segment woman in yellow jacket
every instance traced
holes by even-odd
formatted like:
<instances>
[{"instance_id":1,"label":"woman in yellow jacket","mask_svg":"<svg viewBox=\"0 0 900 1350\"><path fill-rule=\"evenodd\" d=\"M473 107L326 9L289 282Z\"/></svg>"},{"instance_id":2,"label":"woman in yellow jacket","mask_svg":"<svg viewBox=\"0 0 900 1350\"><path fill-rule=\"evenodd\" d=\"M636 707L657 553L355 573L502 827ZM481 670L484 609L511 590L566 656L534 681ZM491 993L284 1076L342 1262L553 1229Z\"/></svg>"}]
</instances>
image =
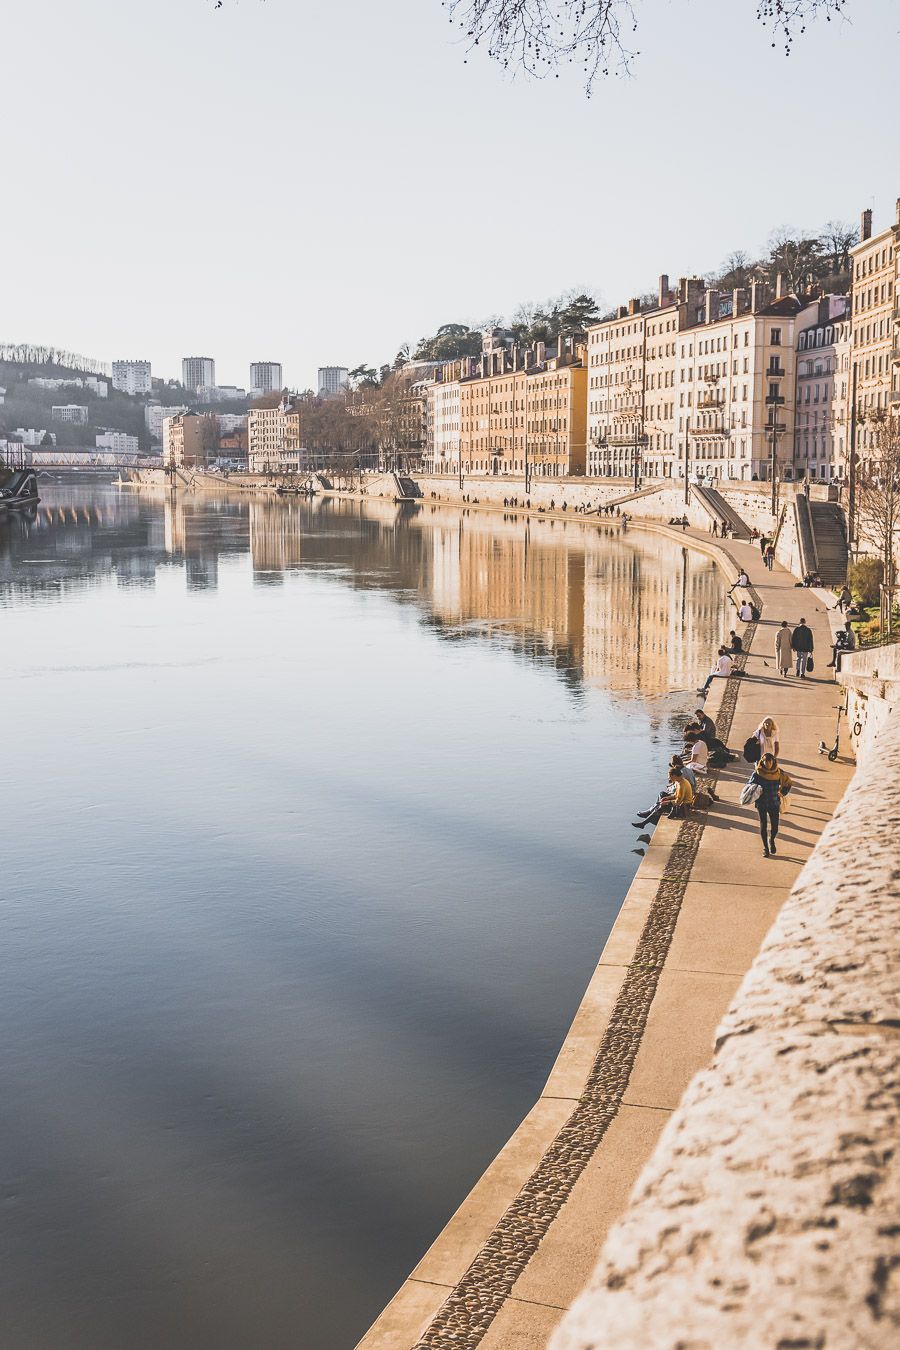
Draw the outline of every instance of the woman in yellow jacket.
<instances>
[{"instance_id":1,"label":"woman in yellow jacket","mask_svg":"<svg viewBox=\"0 0 900 1350\"><path fill-rule=\"evenodd\" d=\"M680 766L671 765L669 771L669 781L667 787L659 796L655 806L651 810L638 813L639 819L633 823L636 828L649 824L656 824L662 815L667 812L670 816L683 816L694 802L694 793L691 785Z\"/></svg>"}]
</instances>

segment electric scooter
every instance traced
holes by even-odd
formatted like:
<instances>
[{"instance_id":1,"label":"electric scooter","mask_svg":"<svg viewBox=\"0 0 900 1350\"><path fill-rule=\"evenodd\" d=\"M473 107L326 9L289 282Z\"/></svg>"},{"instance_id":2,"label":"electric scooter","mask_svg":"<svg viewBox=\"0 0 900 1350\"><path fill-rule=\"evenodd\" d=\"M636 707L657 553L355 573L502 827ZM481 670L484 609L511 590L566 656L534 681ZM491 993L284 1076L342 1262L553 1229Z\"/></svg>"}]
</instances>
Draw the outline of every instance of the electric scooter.
<instances>
[{"instance_id":1,"label":"electric scooter","mask_svg":"<svg viewBox=\"0 0 900 1350\"><path fill-rule=\"evenodd\" d=\"M835 762L838 756L839 750L839 742L840 720L841 714L846 711L844 705L835 705L838 713L835 737L833 746L829 748L824 740L820 740L818 749L820 754L825 754L830 762Z\"/></svg>"}]
</instances>

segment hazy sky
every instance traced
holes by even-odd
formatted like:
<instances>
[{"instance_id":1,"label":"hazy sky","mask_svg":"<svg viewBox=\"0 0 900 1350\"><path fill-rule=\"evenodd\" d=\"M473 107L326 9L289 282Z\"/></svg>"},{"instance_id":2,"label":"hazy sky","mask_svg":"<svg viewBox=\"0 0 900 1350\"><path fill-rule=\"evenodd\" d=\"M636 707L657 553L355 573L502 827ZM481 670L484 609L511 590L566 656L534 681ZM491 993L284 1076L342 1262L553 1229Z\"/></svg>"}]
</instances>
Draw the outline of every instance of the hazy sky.
<instances>
[{"instance_id":1,"label":"hazy sky","mask_svg":"<svg viewBox=\"0 0 900 1350\"><path fill-rule=\"evenodd\" d=\"M177 375L182 354L213 355L219 382L247 384L251 359L282 360L290 384L311 385L318 363L377 364L444 321L478 322L574 286L590 288L610 305L655 285L656 275L710 270L733 248L757 249L776 225L810 228L873 205L876 228L890 222L900 187L900 20L894 0L847 0L850 21L815 25L787 59L754 19L756 0L637 0L640 56L631 79L610 79L586 102L576 70L556 80L511 79L478 50L467 61L438 0L228 0L218 12L210 0L6 0L2 23L4 108L0 340L61 344L99 359L150 357L156 374Z\"/></svg>"}]
</instances>

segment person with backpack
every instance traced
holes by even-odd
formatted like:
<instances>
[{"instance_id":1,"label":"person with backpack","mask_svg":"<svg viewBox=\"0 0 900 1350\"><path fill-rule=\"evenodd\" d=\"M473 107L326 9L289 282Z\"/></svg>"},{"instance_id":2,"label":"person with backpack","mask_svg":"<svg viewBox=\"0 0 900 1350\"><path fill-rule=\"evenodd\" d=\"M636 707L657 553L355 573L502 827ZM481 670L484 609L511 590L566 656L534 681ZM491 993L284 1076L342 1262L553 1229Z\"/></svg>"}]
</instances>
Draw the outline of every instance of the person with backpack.
<instances>
[{"instance_id":1,"label":"person with backpack","mask_svg":"<svg viewBox=\"0 0 900 1350\"><path fill-rule=\"evenodd\" d=\"M814 648L814 641L812 631L806 624L805 618L801 617L800 623L794 629L791 635L791 647L796 659L796 675L802 679L806 677L806 673L812 662L811 660Z\"/></svg>"},{"instance_id":2,"label":"person with backpack","mask_svg":"<svg viewBox=\"0 0 900 1350\"><path fill-rule=\"evenodd\" d=\"M774 754L766 754L761 758L741 794L742 805L755 804L758 813L763 847L763 855L767 858L777 853L776 841L783 804L792 787L791 779L779 766Z\"/></svg>"},{"instance_id":3,"label":"person with backpack","mask_svg":"<svg viewBox=\"0 0 900 1350\"><path fill-rule=\"evenodd\" d=\"M775 654L780 673L783 678L788 677L793 660L792 641L792 635L786 620L782 622L781 627L777 630L775 638Z\"/></svg>"},{"instance_id":4,"label":"person with backpack","mask_svg":"<svg viewBox=\"0 0 900 1350\"><path fill-rule=\"evenodd\" d=\"M780 751L778 727L773 718L767 716L759 725L754 734L758 745L757 761L769 753L777 759Z\"/></svg>"}]
</instances>

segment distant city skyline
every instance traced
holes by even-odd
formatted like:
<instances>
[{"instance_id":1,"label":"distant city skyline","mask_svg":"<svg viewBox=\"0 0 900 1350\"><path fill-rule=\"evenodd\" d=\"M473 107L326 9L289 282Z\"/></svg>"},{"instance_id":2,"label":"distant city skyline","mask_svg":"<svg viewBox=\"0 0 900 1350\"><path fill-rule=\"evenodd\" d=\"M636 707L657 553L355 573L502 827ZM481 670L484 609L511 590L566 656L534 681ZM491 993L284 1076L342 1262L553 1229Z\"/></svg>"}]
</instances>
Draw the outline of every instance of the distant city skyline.
<instances>
[{"instance_id":1,"label":"distant city skyline","mask_svg":"<svg viewBox=\"0 0 900 1350\"><path fill-rule=\"evenodd\" d=\"M438 0L394 0L375 8L356 0L314 9L283 0L214 7L208 0L167 0L126 10L114 0L33 0L3 17L8 106L27 110L27 133L10 138L5 169L23 204L4 223L4 305L0 341L54 343L110 363L140 352L164 378L177 378L184 352L210 352L222 382L242 386L259 352L276 352L290 387L314 388L322 352L337 352L348 365L378 365L446 322L480 323L571 289L589 289L606 308L653 287L655 276L709 272L733 249L759 250L779 225L812 231L832 217L854 222L871 205L876 231L893 218L900 95L896 79L897 21L892 0L854 0L846 20L812 23L787 58L754 16L755 4L699 0L640 10L633 78L602 81L587 101L577 68L544 82L507 76L480 51L466 52ZM106 152L88 165L77 155L56 166L47 209L30 209L45 191L45 157L60 140L59 106L75 108L84 143L102 135ZM272 50L316 52L300 83L272 72ZM183 124L192 109L202 110L209 129L200 164ZM160 194L157 160L179 184L179 210L170 215ZM303 154L324 122L334 154ZM47 97L34 99L33 76L38 67ZM155 147L150 161L132 152L135 143ZM702 78L672 80L673 70L702 72ZM66 247L58 244L64 210ZM465 126L487 134L466 139ZM273 131L260 141L260 121Z\"/></svg>"}]
</instances>

